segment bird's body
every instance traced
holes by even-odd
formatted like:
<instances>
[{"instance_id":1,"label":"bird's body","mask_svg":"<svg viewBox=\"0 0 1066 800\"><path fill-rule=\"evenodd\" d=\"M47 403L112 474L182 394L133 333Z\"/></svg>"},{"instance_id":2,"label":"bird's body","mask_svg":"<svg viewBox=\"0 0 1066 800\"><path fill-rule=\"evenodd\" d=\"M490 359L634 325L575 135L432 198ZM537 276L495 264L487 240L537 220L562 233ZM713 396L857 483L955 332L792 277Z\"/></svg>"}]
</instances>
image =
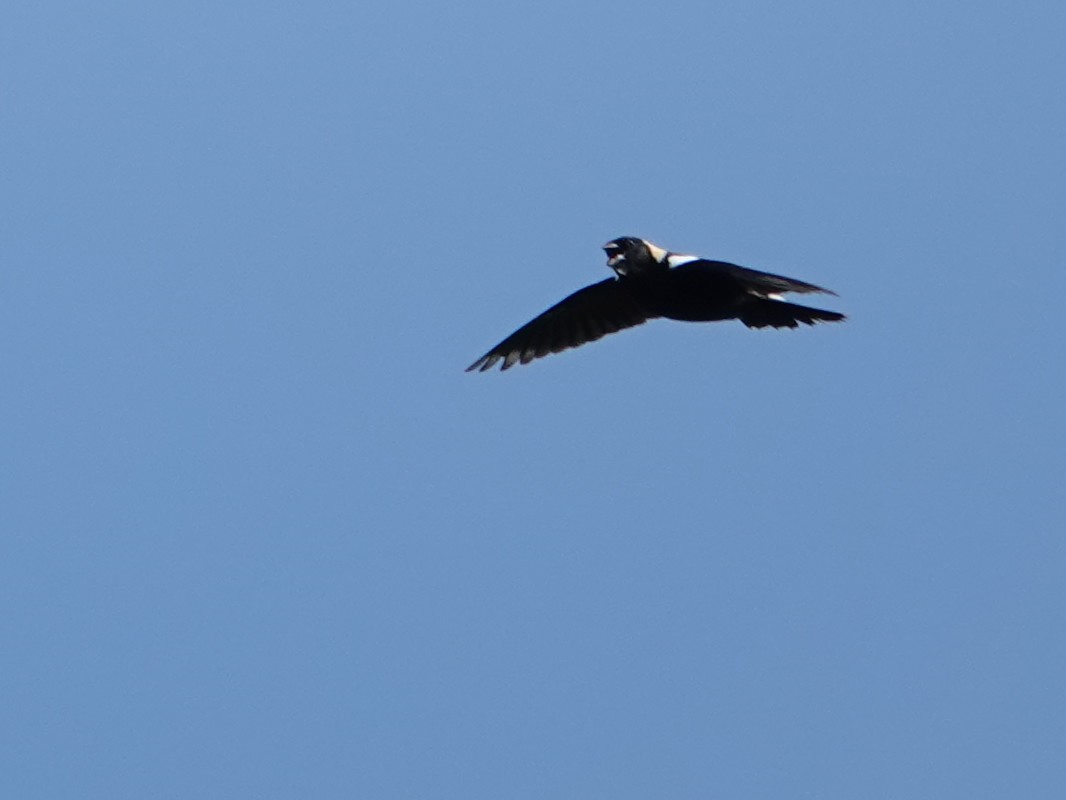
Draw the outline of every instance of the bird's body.
<instances>
[{"instance_id":1,"label":"bird's body","mask_svg":"<svg viewBox=\"0 0 1066 800\"><path fill-rule=\"evenodd\" d=\"M489 369L502 359L503 369L601 338L605 335L658 317L697 322L737 319L751 328L776 327L796 328L800 323L812 325L818 322L844 320L843 314L787 303L780 297L785 292L835 294L812 284L719 261L671 253L644 240L624 237L610 241L604 248L616 276L580 289L526 324L468 367L468 371Z\"/></svg>"}]
</instances>

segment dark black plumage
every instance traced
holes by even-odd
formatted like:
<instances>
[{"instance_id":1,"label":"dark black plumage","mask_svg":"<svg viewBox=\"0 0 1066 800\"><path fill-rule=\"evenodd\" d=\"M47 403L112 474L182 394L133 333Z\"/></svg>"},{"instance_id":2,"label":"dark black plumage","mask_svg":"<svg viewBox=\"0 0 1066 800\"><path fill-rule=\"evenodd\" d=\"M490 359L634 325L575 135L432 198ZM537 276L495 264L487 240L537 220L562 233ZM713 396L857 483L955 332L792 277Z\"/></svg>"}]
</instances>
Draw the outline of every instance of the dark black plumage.
<instances>
[{"instance_id":1,"label":"dark black plumage","mask_svg":"<svg viewBox=\"0 0 1066 800\"><path fill-rule=\"evenodd\" d=\"M785 292L836 294L813 284L728 263L668 252L647 241L625 236L603 246L616 276L578 290L513 333L466 369L486 371L502 360L502 370L571 348L658 317L687 321L713 321L737 319L750 328L795 328L802 324L845 320L844 314L787 303L779 296Z\"/></svg>"}]
</instances>

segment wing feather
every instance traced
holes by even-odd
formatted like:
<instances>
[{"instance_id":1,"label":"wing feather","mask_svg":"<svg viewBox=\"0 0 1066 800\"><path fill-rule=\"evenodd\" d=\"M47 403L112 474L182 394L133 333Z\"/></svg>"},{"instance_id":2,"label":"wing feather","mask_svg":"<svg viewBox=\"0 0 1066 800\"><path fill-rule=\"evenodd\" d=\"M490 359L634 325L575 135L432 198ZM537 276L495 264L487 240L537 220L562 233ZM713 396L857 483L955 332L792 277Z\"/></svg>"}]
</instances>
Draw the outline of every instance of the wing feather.
<instances>
[{"instance_id":1,"label":"wing feather","mask_svg":"<svg viewBox=\"0 0 1066 800\"><path fill-rule=\"evenodd\" d=\"M779 275L764 272L724 262L717 262L725 268L752 293L762 295L792 292L799 293L822 293L836 296L835 292L813 284Z\"/></svg>"}]
</instances>

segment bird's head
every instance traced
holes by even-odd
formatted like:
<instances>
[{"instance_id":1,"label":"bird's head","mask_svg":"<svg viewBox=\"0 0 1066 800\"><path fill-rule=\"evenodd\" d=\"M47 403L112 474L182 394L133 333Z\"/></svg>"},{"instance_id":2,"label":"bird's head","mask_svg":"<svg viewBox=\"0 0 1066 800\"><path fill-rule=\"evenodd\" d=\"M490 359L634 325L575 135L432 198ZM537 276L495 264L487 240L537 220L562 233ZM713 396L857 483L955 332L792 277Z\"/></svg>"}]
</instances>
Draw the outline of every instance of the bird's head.
<instances>
[{"instance_id":1,"label":"bird's head","mask_svg":"<svg viewBox=\"0 0 1066 800\"><path fill-rule=\"evenodd\" d=\"M634 274L668 266L667 259L669 252L645 240L633 237L620 237L605 244L603 248L608 257L607 265L620 276Z\"/></svg>"}]
</instances>

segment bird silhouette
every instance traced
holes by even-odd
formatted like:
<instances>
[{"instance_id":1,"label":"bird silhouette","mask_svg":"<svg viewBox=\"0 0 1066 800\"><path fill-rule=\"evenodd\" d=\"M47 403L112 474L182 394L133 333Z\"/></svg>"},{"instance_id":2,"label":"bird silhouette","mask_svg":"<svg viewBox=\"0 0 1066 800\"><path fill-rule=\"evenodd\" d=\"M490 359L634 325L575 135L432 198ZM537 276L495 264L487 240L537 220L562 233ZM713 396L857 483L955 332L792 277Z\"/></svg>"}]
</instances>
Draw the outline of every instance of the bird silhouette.
<instances>
[{"instance_id":1,"label":"bird silhouette","mask_svg":"<svg viewBox=\"0 0 1066 800\"><path fill-rule=\"evenodd\" d=\"M620 237L603 246L615 276L576 291L511 334L466 369L486 371L502 360L501 370L590 342L656 318L701 322L737 319L750 328L789 328L845 320L844 314L786 302L781 296L786 293L836 293L813 284L728 263L670 252L648 241L633 237Z\"/></svg>"}]
</instances>

